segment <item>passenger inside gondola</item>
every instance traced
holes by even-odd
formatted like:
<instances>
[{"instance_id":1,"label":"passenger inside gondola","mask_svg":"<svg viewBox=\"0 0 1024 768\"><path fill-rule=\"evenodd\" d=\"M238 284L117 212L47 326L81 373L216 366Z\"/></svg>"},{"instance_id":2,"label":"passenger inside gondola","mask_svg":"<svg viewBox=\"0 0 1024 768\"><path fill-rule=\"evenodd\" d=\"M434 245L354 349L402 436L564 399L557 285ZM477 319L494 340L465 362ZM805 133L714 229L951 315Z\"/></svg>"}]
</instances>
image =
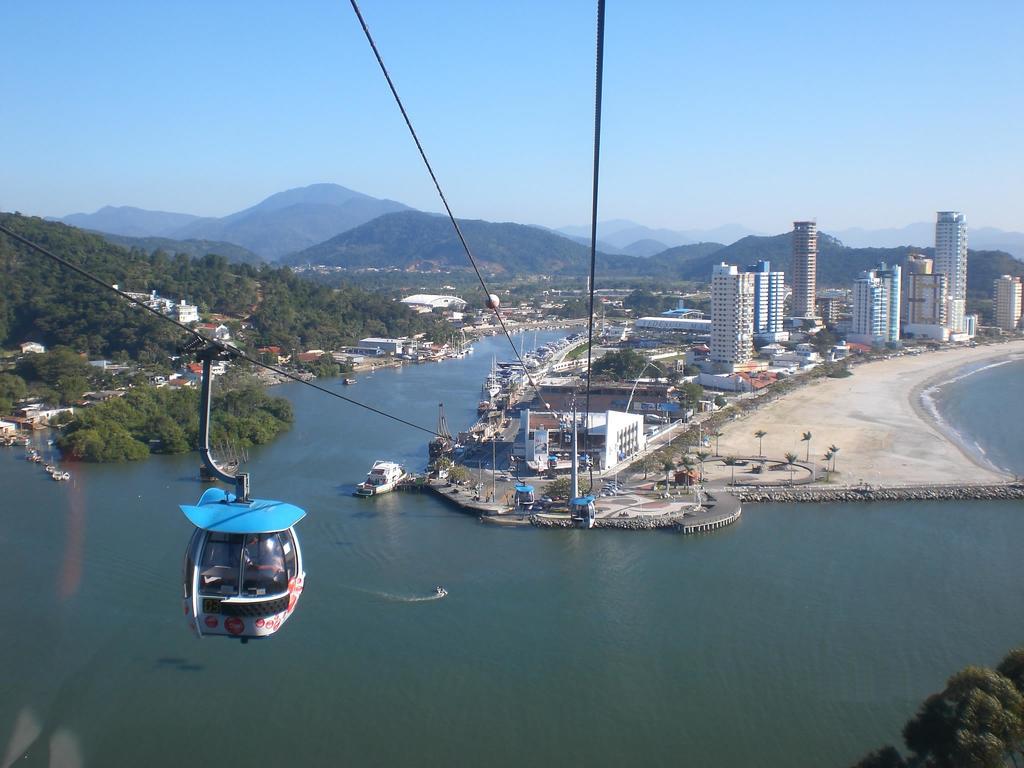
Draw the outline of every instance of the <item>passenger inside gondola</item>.
<instances>
[{"instance_id":1,"label":"passenger inside gondola","mask_svg":"<svg viewBox=\"0 0 1024 768\"><path fill-rule=\"evenodd\" d=\"M288 579L285 567L285 557L279 533L247 534L242 559L244 567L242 578L242 594L248 596L259 596L285 593L288 588Z\"/></svg>"}]
</instances>

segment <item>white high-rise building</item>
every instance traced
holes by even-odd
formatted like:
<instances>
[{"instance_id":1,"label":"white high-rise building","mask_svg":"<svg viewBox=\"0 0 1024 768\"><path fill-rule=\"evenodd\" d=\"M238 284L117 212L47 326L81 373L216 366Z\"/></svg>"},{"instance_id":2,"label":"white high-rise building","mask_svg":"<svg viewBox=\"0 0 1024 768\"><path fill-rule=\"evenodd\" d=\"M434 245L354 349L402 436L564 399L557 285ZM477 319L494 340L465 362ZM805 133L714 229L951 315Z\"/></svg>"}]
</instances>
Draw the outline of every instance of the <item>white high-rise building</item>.
<instances>
[{"instance_id":1,"label":"white high-rise building","mask_svg":"<svg viewBox=\"0 0 1024 768\"><path fill-rule=\"evenodd\" d=\"M784 280L784 273L771 271L770 262L763 260L744 268L744 272L754 274L754 304L753 329L755 337L759 340L773 342L788 339L788 333L783 332L785 291Z\"/></svg>"},{"instance_id":2,"label":"white high-rise building","mask_svg":"<svg viewBox=\"0 0 1024 768\"><path fill-rule=\"evenodd\" d=\"M850 341L871 344L896 343L899 339L900 305L900 266L888 267L883 264L877 269L862 273L854 282L851 333L847 336Z\"/></svg>"},{"instance_id":3,"label":"white high-rise building","mask_svg":"<svg viewBox=\"0 0 1024 768\"><path fill-rule=\"evenodd\" d=\"M753 355L754 287L754 273L740 272L737 267L723 263L713 267L711 286L711 314L710 359L721 370L732 372L738 366L750 361Z\"/></svg>"},{"instance_id":4,"label":"white high-rise building","mask_svg":"<svg viewBox=\"0 0 1024 768\"><path fill-rule=\"evenodd\" d=\"M1020 277L1003 275L994 282L994 295L995 325L1004 330L1015 330L1021 325L1022 311L1022 282Z\"/></svg>"},{"instance_id":5,"label":"white high-rise building","mask_svg":"<svg viewBox=\"0 0 1024 768\"><path fill-rule=\"evenodd\" d=\"M947 308L946 315L948 327L952 333L965 333L966 288L967 284L967 225L966 218L962 213L951 211L937 212L934 268L936 273L946 275L947 289Z\"/></svg>"}]
</instances>

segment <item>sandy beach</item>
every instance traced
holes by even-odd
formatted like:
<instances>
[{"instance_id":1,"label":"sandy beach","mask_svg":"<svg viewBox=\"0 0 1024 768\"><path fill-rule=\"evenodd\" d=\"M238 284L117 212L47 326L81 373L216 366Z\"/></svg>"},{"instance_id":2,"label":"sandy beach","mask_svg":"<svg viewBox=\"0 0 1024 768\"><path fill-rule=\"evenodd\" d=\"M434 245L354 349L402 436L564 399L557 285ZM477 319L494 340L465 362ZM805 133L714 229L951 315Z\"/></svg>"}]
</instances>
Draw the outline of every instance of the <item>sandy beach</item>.
<instances>
[{"instance_id":1,"label":"sandy beach","mask_svg":"<svg viewBox=\"0 0 1024 768\"><path fill-rule=\"evenodd\" d=\"M803 462L808 446L800 439L803 432L811 431L810 459L819 463L831 443L839 446L835 483L848 484L863 482L879 485L998 481L1010 478L961 447L951 429L938 422L921 401L921 393L929 387L952 378L961 367L1024 354L1024 340L972 348L953 348L855 365L852 376L841 379L821 379L726 425L720 444L721 455L752 456L758 454L758 441L752 434L757 430L767 431L763 444L765 455L778 459L791 450Z\"/></svg>"}]
</instances>

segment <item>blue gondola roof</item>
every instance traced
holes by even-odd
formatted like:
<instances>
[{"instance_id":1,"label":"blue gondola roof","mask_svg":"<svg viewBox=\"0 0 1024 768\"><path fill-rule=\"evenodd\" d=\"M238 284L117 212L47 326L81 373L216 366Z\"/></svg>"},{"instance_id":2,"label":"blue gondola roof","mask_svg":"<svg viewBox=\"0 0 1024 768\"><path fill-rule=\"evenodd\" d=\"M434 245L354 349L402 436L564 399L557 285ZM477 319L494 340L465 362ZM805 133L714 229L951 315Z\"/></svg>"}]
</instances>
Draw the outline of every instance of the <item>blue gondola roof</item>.
<instances>
[{"instance_id":1,"label":"blue gondola roof","mask_svg":"<svg viewBox=\"0 0 1024 768\"><path fill-rule=\"evenodd\" d=\"M531 493L534 491L534 487L532 485L524 484L517 484L515 487L515 491L521 493Z\"/></svg>"},{"instance_id":2,"label":"blue gondola roof","mask_svg":"<svg viewBox=\"0 0 1024 768\"><path fill-rule=\"evenodd\" d=\"M595 497L591 495L586 496L578 497L571 499L571 504L575 506L585 506L590 504L595 501Z\"/></svg>"},{"instance_id":3,"label":"blue gondola roof","mask_svg":"<svg viewBox=\"0 0 1024 768\"><path fill-rule=\"evenodd\" d=\"M197 505L180 505L180 509L195 527L206 530L227 533L267 533L287 530L305 516L304 510L292 504L274 500L252 499L250 503L239 503L235 501L236 497L220 488L210 488L203 493Z\"/></svg>"}]
</instances>

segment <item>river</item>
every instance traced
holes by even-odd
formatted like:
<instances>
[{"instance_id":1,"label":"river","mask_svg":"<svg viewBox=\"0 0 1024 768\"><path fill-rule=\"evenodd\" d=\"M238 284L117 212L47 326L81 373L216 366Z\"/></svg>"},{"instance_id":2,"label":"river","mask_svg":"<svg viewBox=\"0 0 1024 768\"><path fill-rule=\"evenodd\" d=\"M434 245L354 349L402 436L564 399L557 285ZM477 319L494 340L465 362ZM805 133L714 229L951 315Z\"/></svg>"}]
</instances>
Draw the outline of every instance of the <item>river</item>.
<instances>
[{"instance_id":1,"label":"river","mask_svg":"<svg viewBox=\"0 0 1024 768\"><path fill-rule=\"evenodd\" d=\"M175 506L199 497L195 456L157 457L135 465L73 465L71 483L54 483L12 449L0 449L0 542L4 550L8 608L0 630L0 767L62 765L554 765L846 766L877 745L898 742L901 726L922 699L966 663L995 664L1006 650L1024 641L1023 516L1019 502L748 506L740 523L712 535L688 537L655 532L506 530L483 525L427 496L394 494L366 501L348 495L377 457L422 464L427 436L291 383L276 389L295 403L295 427L273 445L251 452L254 496L288 499L309 511L300 526L308 583L295 615L275 637L246 645L218 638L195 640L180 615L180 567L190 528ZM492 337L465 360L379 371L340 391L432 428L442 399L454 430L469 425L492 354L507 359L507 342ZM997 413L978 397L1020 381L1018 367L1004 366L976 376L1004 377L990 388L962 387L955 399L964 413ZM949 417L983 441L987 424ZM1004 450L1021 456L1024 431L1017 429ZM450 590L444 600L424 600L438 583Z\"/></svg>"}]
</instances>

